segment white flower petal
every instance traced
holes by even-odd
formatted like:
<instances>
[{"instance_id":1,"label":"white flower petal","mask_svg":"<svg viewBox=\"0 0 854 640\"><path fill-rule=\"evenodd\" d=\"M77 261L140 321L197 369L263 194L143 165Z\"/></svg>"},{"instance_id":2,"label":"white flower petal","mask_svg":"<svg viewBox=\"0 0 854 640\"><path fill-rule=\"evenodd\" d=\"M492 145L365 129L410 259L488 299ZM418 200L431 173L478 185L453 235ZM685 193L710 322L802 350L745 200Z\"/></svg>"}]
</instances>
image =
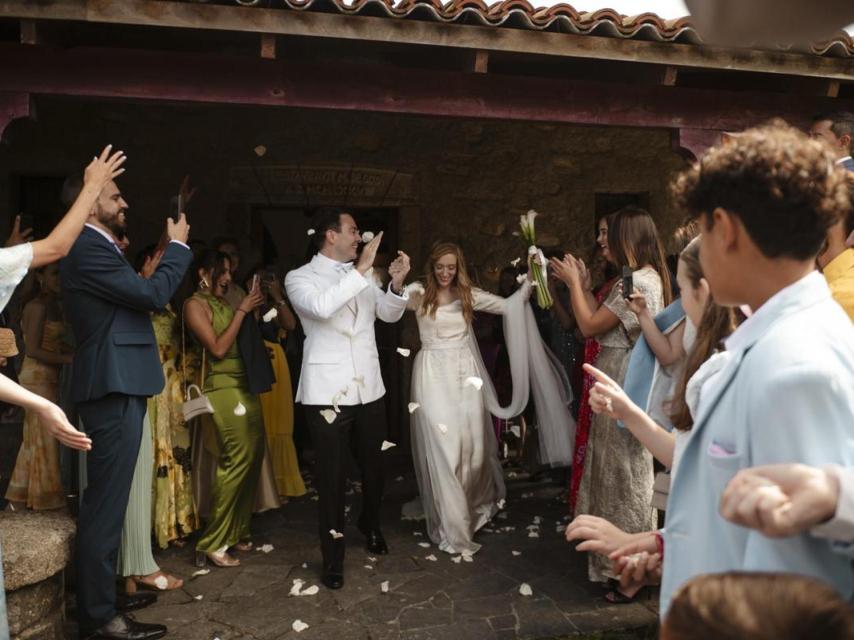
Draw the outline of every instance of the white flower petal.
<instances>
[{"instance_id":1,"label":"white flower petal","mask_svg":"<svg viewBox=\"0 0 854 640\"><path fill-rule=\"evenodd\" d=\"M529 538L539 538L539 533L535 531L530 531L528 535Z\"/></svg>"},{"instance_id":2,"label":"white flower petal","mask_svg":"<svg viewBox=\"0 0 854 640\"><path fill-rule=\"evenodd\" d=\"M522 555L522 553L521 551L513 550L511 551L512 555L517 557Z\"/></svg>"},{"instance_id":3,"label":"white flower petal","mask_svg":"<svg viewBox=\"0 0 854 640\"><path fill-rule=\"evenodd\" d=\"M543 519L539 516L535 516L533 520L533 523L536 524L541 524L542 520Z\"/></svg>"},{"instance_id":4,"label":"white flower petal","mask_svg":"<svg viewBox=\"0 0 854 640\"><path fill-rule=\"evenodd\" d=\"M389 587L390 585L389 581L383 581L380 586L381 587L381 591L382 593L386 593L389 591Z\"/></svg>"},{"instance_id":5,"label":"white flower petal","mask_svg":"<svg viewBox=\"0 0 854 640\"><path fill-rule=\"evenodd\" d=\"M260 144L253 148L254 153L259 157L263 157L266 154L267 150L266 146Z\"/></svg>"},{"instance_id":6,"label":"white flower petal","mask_svg":"<svg viewBox=\"0 0 854 640\"><path fill-rule=\"evenodd\" d=\"M451 559L451 561L457 564L459 564L462 560L462 556L453 556Z\"/></svg>"},{"instance_id":7,"label":"white flower petal","mask_svg":"<svg viewBox=\"0 0 854 640\"><path fill-rule=\"evenodd\" d=\"M436 562L438 560L436 556L432 554L424 557L425 560Z\"/></svg>"},{"instance_id":8,"label":"white flower petal","mask_svg":"<svg viewBox=\"0 0 854 640\"><path fill-rule=\"evenodd\" d=\"M304 561L301 565L301 568L306 569L308 568L308 564L305 562Z\"/></svg>"},{"instance_id":9,"label":"white flower petal","mask_svg":"<svg viewBox=\"0 0 854 640\"><path fill-rule=\"evenodd\" d=\"M519 231L514 231L510 234L515 237L519 237L521 235Z\"/></svg>"},{"instance_id":10,"label":"white flower petal","mask_svg":"<svg viewBox=\"0 0 854 640\"><path fill-rule=\"evenodd\" d=\"M272 552L274 549L273 545L269 544L264 544L257 548L258 551L266 554Z\"/></svg>"},{"instance_id":11,"label":"white flower petal","mask_svg":"<svg viewBox=\"0 0 854 640\"><path fill-rule=\"evenodd\" d=\"M194 599L198 601L200 601L203 599L203 595L199 594L199 595L194 596Z\"/></svg>"},{"instance_id":12,"label":"white flower petal","mask_svg":"<svg viewBox=\"0 0 854 640\"><path fill-rule=\"evenodd\" d=\"M375 235L372 231L366 231L362 233L361 239L363 243L367 243L374 239Z\"/></svg>"},{"instance_id":13,"label":"white flower petal","mask_svg":"<svg viewBox=\"0 0 854 640\"><path fill-rule=\"evenodd\" d=\"M397 348L396 350L401 356L405 357L409 357L411 352L411 350L407 348Z\"/></svg>"},{"instance_id":14,"label":"white flower petal","mask_svg":"<svg viewBox=\"0 0 854 640\"><path fill-rule=\"evenodd\" d=\"M539 529L539 525L533 524L531 525L526 526L526 530L531 531L531 530L536 531L540 530Z\"/></svg>"},{"instance_id":15,"label":"white flower petal","mask_svg":"<svg viewBox=\"0 0 854 640\"><path fill-rule=\"evenodd\" d=\"M311 236L315 234L315 229L311 228L307 230L307 236Z\"/></svg>"},{"instance_id":16,"label":"white flower petal","mask_svg":"<svg viewBox=\"0 0 854 640\"><path fill-rule=\"evenodd\" d=\"M262 320L266 323L269 323L277 317L278 313L277 309L274 307L269 310L262 316Z\"/></svg>"},{"instance_id":17,"label":"white flower petal","mask_svg":"<svg viewBox=\"0 0 854 640\"><path fill-rule=\"evenodd\" d=\"M430 543L425 542L421 542L417 544L423 548L430 548Z\"/></svg>"},{"instance_id":18,"label":"white flower petal","mask_svg":"<svg viewBox=\"0 0 854 640\"><path fill-rule=\"evenodd\" d=\"M476 376L473 376L466 378L463 386L471 386L475 388L478 392L482 387L484 383L482 379Z\"/></svg>"},{"instance_id":19,"label":"white flower petal","mask_svg":"<svg viewBox=\"0 0 854 640\"><path fill-rule=\"evenodd\" d=\"M532 596L533 594L532 590L529 584L525 583L522 583L519 589L519 593L524 596Z\"/></svg>"},{"instance_id":20,"label":"white flower petal","mask_svg":"<svg viewBox=\"0 0 854 640\"><path fill-rule=\"evenodd\" d=\"M161 575L154 579L155 586L160 590L166 590L169 584L168 580L165 576Z\"/></svg>"},{"instance_id":21,"label":"white flower petal","mask_svg":"<svg viewBox=\"0 0 854 640\"><path fill-rule=\"evenodd\" d=\"M534 245L530 245L528 248L528 256L532 256L537 255L538 251L538 248Z\"/></svg>"},{"instance_id":22,"label":"white flower petal","mask_svg":"<svg viewBox=\"0 0 854 640\"><path fill-rule=\"evenodd\" d=\"M200 569L196 571L192 574L192 578L193 577L201 576L209 574L211 570L206 568L204 569Z\"/></svg>"},{"instance_id":23,"label":"white flower petal","mask_svg":"<svg viewBox=\"0 0 854 640\"><path fill-rule=\"evenodd\" d=\"M234 415L241 416L245 415L247 410L245 406L240 402L239 401L237 405L234 409Z\"/></svg>"},{"instance_id":24,"label":"white flower petal","mask_svg":"<svg viewBox=\"0 0 854 640\"><path fill-rule=\"evenodd\" d=\"M311 596L315 595L319 592L319 588L317 585L313 585L300 592L298 595L301 596Z\"/></svg>"},{"instance_id":25,"label":"white flower petal","mask_svg":"<svg viewBox=\"0 0 854 640\"><path fill-rule=\"evenodd\" d=\"M373 570L374 568L373 566L369 565L364 565L364 568L369 570Z\"/></svg>"},{"instance_id":26,"label":"white flower petal","mask_svg":"<svg viewBox=\"0 0 854 640\"><path fill-rule=\"evenodd\" d=\"M418 531L413 531L413 535L417 537L421 537L423 535L422 532Z\"/></svg>"},{"instance_id":27,"label":"white flower petal","mask_svg":"<svg viewBox=\"0 0 854 640\"><path fill-rule=\"evenodd\" d=\"M497 506L499 510L503 510L507 501L503 498L498 500L497 505Z\"/></svg>"},{"instance_id":28,"label":"white flower petal","mask_svg":"<svg viewBox=\"0 0 854 640\"><path fill-rule=\"evenodd\" d=\"M519 285L520 284L524 283L527 278L527 274L520 274L516 276L516 281Z\"/></svg>"},{"instance_id":29,"label":"white flower petal","mask_svg":"<svg viewBox=\"0 0 854 640\"><path fill-rule=\"evenodd\" d=\"M462 558L465 562L469 563L473 562L473 555L469 553L464 553L462 554Z\"/></svg>"},{"instance_id":30,"label":"white flower petal","mask_svg":"<svg viewBox=\"0 0 854 640\"><path fill-rule=\"evenodd\" d=\"M448 432L448 426L441 423L440 423L436 425L438 426L437 427L442 434L443 432L443 434Z\"/></svg>"},{"instance_id":31,"label":"white flower petal","mask_svg":"<svg viewBox=\"0 0 854 640\"><path fill-rule=\"evenodd\" d=\"M337 414L333 409L324 409L319 412L330 425L336 420Z\"/></svg>"},{"instance_id":32,"label":"white flower petal","mask_svg":"<svg viewBox=\"0 0 854 640\"><path fill-rule=\"evenodd\" d=\"M376 557L369 557L371 556L367 557L368 560L373 563L376 563L377 559Z\"/></svg>"},{"instance_id":33,"label":"white flower petal","mask_svg":"<svg viewBox=\"0 0 854 640\"><path fill-rule=\"evenodd\" d=\"M309 625L298 619L292 623L292 628L295 632L299 633L309 628Z\"/></svg>"},{"instance_id":34,"label":"white flower petal","mask_svg":"<svg viewBox=\"0 0 854 640\"><path fill-rule=\"evenodd\" d=\"M389 442L384 440L381 446L381 451L385 451L393 447L397 446L396 443Z\"/></svg>"},{"instance_id":35,"label":"white flower petal","mask_svg":"<svg viewBox=\"0 0 854 640\"><path fill-rule=\"evenodd\" d=\"M517 257L510 262L511 266L516 267L517 267L521 260L521 258Z\"/></svg>"},{"instance_id":36,"label":"white flower petal","mask_svg":"<svg viewBox=\"0 0 854 640\"><path fill-rule=\"evenodd\" d=\"M330 529L329 532L333 539L340 539L344 537L344 534L338 532L334 529Z\"/></svg>"},{"instance_id":37,"label":"white flower petal","mask_svg":"<svg viewBox=\"0 0 854 640\"><path fill-rule=\"evenodd\" d=\"M405 478L403 476L399 476L395 478L395 482L400 482L404 481Z\"/></svg>"},{"instance_id":38,"label":"white flower petal","mask_svg":"<svg viewBox=\"0 0 854 640\"><path fill-rule=\"evenodd\" d=\"M289 592L289 596L299 596L302 587L305 582L301 579L294 579L292 586Z\"/></svg>"},{"instance_id":39,"label":"white flower petal","mask_svg":"<svg viewBox=\"0 0 854 640\"><path fill-rule=\"evenodd\" d=\"M408 405L408 412L411 414L420 407L420 404L415 402L410 402Z\"/></svg>"}]
</instances>

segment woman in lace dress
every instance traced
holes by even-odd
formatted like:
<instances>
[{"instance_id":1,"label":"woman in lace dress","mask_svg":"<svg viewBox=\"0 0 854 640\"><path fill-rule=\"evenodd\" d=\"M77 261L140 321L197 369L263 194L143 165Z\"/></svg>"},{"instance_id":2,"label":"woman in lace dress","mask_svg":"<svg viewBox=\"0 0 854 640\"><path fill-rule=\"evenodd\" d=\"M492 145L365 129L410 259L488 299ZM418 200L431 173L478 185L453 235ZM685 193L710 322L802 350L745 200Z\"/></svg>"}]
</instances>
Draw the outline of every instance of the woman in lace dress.
<instances>
[{"instance_id":1,"label":"woman in lace dress","mask_svg":"<svg viewBox=\"0 0 854 640\"><path fill-rule=\"evenodd\" d=\"M527 301L531 288L529 280L507 300L471 286L461 249L453 243L436 244L429 258L425 286L418 283L409 286L409 308L416 312L422 346L414 361L412 381L412 401L418 405L411 417L413 459L429 536L444 552L471 555L481 548L472 537L498 511L506 493L490 413L506 419L521 412L528 402L529 379L540 414L541 436L547 438L547 464L567 463L571 456L574 424L567 405L571 399L566 378L555 361L544 349ZM513 397L508 407L498 407L494 389L482 361L470 326L474 311L503 314L513 377Z\"/></svg>"},{"instance_id":2,"label":"woman in lace dress","mask_svg":"<svg viewBox=\"0 0 854 640\"><path fill-rule=\"evenodd\" d=\"M652 455L626 429L618 427L615 420L604 414L594 415L591 425L584 469L578 493L575 515L588 514L603 517L629 533L651 530L656 526L656 512L650 505L653 483ZM597 308L590 292L584 288L584 264L568 255L563 261L552 260L555 275L564 281L570 289L573 308L578 325L586 337L595 336L602 347L594 366L619 384L623 383L631 350L640 334L640 326L636 315L629 309L620 286L614 286L602 305ZM608 245L613 261L620 270L624 265L632 269L634 290L644 296L651 314L655 315L671 301L670 280L661 243L653 220L646 211L634 207L621 210L611 220L608 231ZM594 582L607 582L611 577L609 560L595 554L589 554L589 579Z\"/></svg>"}]
</instances>

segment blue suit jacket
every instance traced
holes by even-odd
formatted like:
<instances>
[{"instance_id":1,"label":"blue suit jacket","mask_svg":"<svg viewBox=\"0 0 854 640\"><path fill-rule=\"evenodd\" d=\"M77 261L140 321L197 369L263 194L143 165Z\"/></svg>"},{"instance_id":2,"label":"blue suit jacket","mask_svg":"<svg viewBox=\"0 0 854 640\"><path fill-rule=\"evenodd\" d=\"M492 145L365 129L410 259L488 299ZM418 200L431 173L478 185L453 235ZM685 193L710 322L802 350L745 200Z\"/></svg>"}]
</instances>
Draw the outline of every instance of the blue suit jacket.
<instances>
[{"instance_id":1,"label":"blue suit jacket","mask_svg":"<svg viewBox=\"0 0 854 640\"><path fill-rule=\"evenodd\" d=\"M192 252L178 243L169 244L158 268L150 279L142 279L109 241L96 231L86 227L60 266L64 311L74 333L76 344L73 378L71 384L71 399L76 402L95 400L112 393L142 396L156 395L164 388L164 381L157 345L149 314L165 307L179 285L192 259Z\"/></svg>"},{"instance_id":2,"label":"blue suit jacket","mask_svg":"<svg viewBox=\"0 0 854 640\"><path fill-rule=\"evenodd\" d=\"M741 469L759 465L796 462L816 466L834 463L846 468L854 464L854 325L833 298L823 277L815 272L769 299L726 343L730 359L717 378L703 386L700 407L672 484L666 513L664 570L661 592L661 616L665 615L671 598L676 589L696 575L732 571L788 572L817 577L833 585L846 600L854 597L854 568L850 559L827 540L806 533L776 540L724 520L719 512L720 498L729 480Z\"/></svg>"}]
</instances>

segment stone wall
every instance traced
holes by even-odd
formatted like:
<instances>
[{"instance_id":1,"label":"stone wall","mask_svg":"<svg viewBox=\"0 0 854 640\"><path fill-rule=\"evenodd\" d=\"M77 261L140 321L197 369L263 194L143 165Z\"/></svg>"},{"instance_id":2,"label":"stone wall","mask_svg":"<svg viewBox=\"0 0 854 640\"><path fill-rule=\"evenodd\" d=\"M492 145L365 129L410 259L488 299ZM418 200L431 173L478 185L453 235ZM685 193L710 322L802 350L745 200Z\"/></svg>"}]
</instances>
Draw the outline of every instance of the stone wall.
<instances>
[{"instance_id":1,"label":"stone wall","mask_svg":"<svg viewBox=\"0 0 854 640\"><path fill-rule=\"evenodd\" d=\"M486 286L494 283L498 270L520 251L519 240L513 237L519 215L533 207L541 213L540 231L544 244L559 245L573 251L588 251L593 237L595 193L648 192L650 208L665 234L679 221L667 195L667 184L684 162L671 148L668 130L590 127L536 123L429 118L353 112L221 106L168 105L52 99L36 99L35 118L11 123L0 147L0 191L9 195L0 201L0 228L16 212L18 175L62 176L82 165L103 143L111 142L128 152L128 172L119 182L130 204L130 236L136 249L156 240L162 219L168 214L168 201L186 172L200 188L191 207L193 235L204 240L221 233L258 237L249 212L260 206L272 210L264 213L275 242L291 262L303 256L307 223L301 211L320 202L365 208L390 207L400 212L400 245L421 264L431 243L439 239L458 239ZM332 169L339 188L301 185L293 176L302 168ZM371 179L377 182L372 194L359 187ZM250 185L254 175L260 175L264 184ZM394 176L391 190L382 182ZM262 158L252 150L262 144Z\"/></svg>"}]
</instances>

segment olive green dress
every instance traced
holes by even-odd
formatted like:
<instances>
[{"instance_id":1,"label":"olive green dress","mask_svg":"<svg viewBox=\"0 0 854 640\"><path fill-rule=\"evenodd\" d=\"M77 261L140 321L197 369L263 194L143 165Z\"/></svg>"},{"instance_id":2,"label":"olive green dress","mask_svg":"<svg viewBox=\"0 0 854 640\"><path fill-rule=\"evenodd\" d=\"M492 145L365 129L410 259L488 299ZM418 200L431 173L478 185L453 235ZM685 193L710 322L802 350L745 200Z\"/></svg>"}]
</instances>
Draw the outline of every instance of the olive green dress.
<instances>
[{"instance_id":1,"label":"olive green dress","mask_svg":"<svg viewBox=\"0 0 854 640\"><path fill-rule=\"evenodd\" d=\"M252 510L265 449L265 434L260 404L256 395L250 393L244 366L235 342L223 358L218 360L208 356L204 391L214 408L213 420L219 453L213 491L213 510L196 549L202 552L215 552L249 538ZM196 293L195 297L208 305L212 313L213 328L216 335L221 335L231 323L234 313L228 303L208 294Z\"/></svg>"}]
</instances>

